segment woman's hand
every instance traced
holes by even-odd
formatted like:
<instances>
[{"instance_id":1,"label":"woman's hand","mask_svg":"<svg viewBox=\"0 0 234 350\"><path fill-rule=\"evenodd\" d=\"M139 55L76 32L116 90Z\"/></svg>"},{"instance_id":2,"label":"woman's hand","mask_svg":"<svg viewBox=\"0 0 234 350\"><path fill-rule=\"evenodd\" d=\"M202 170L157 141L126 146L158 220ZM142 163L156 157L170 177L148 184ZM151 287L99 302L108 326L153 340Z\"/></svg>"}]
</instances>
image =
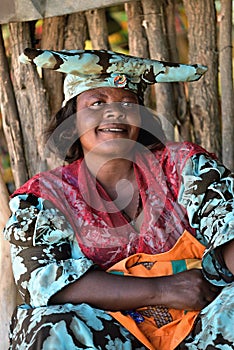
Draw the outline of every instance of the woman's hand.
<instances>
[{"instance_id":1,"label":"woman's hand","mask_svg":"<svg viewBox=\"0 0 234 350\"><path fill-rule=\"evenodd\" d=\"M221 289L211 284L204 278L201 270L197 269L192 269L170 276L164 277L164 281L161 285L162 291L162 304L170 308L192 310L200 310L213 301L220 291Z\"/></svg>"}]
</instances>

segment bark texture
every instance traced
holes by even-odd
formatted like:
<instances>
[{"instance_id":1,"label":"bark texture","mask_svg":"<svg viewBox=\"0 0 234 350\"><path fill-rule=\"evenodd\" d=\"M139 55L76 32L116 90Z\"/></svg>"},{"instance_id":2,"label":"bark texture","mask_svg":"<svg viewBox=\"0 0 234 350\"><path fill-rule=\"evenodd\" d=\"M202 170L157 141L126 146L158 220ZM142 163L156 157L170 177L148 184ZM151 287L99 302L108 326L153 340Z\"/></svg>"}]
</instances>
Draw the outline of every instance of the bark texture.
<instances>
[{"instance_id":1,"label":"bark texture","mask_svg":"<svg viewBox=\"0 0 234 350\"><path fill-rule=\"evenodd\" d=\"M32 46L31 40L29 23L26 22L22 23L13 23L9 24L10 34L11 62L14 89L18 110L23 140L23 147L28 175L30 177L41 170L47 169L46 162L44 158L44 153L43 134L48 116L48 104L45 93L45 89L37 71L33 65L25 65L20 63L18 59L24 48Z\"/></svg>"},{"instance_id":2,"label":"bark texture","mask_svg":"<svg viewBox=\"0 0 234 350\"><path fill-rule=\"evenodd\" d=\"M144 26L144 18L142 6L140 1L134 1L136 2L125 3L125 10L127 15L128 21L128 41L129 51L131 55L136 56L147 58L149 57L149 51L147 38Z\"/></svg>"},{"instance_id":3,"label":"bark texture","mask_svg":"<svg viewBox=\"0 0 234 350\"><path fill-rule=\"evenodd\" d=\"M92 49L102 49L106 50L110 49L110 46L108 38L108 34L106 16L106 10L103 8L99 9L97 9L91 10L86 12L86 17L88 25L89 34L92 45Z\"/></svg>"},{"instance_id":4,"label":"bark texture","mask_svg":"<svg viewBox=\"0 0 234 350\"><path fill-rule=\"evenodd\" d=\"M86 12L77 12L79 13L74 13L68 16L67 17L67 21L65 31L65 39L64 48L68 50L72 50L77 49L77 50L84 49L85 47L85 42L87 38L87 31L88 31L86 18L85 13Z\"/></svg>"},{"instance_id":5,"label":"bark texture","mask_svg":"<svg viewBox=\"0 0 234 350\"><path fill-rule=\"evenodd\" d=\"M221 132L219 106L218 95L218 56L217 45L216 22L216 14L215 5L213 0L202 1L198 0L184 0L184 4L189 25L188 29L189 49L189 61L192 63L200 63L208 66L208 72L198 82L189 84L189 97L190 111L194 129L194 141L208 150L217 154L221 159Z\"/></svg>"},{"instance_id":6,"label":"bark texture","mask_svg":"<svg viewBox=\"0 0 234 350\"><path fill-rule=\"evenodd\" d=\"M128 21L128 38L129 54L135 56L147 58L150 57L149 52L149 47L146 33L144 25L144 16L141 1L125 3L125 10L127 15ZM152 93L152 89L149 87L146 91L144 98L144 102L147 107L153 108L155 103L153 102L154 98Z\"/></svg>"},{"instance_id":7,"label":"bark texture","mask_svg":"<svg viewBox=\"0 0 234 350\"><path fill-rule=\"evenodd\" d=\"M232 57L232 0L221 0L220 28L219 45L219 58L220 74L221 96L222 124L222 159L225 165L230 169L234 171L234 103L233 80Z\"/></svg>"},{"instance_id":8,"label":"bark texture","mask_svg":"<svg viewBox=\"0 0 234 350\"><path fill-rule=\"evenodd\" d=\"M5 49L2 33L0 30L0 96L1 110L3 121L3 127L8 147L10 157L11 165L12 172L14 177L15 185L19 186L25 182L28 178L28 171L26 166L23 143L20 118L19 117L16 100L16 96L15 96L9 69L8 60Z\"/></svg>"},{"instance_id":9,"label":"bark texture","mask_svg":"<svg viewBox=\"0 0 234 350\"><path fill-rule=\"evenodd\" d=\"M64 48L65 27L66 21L66 16L58 16L44 19L43 24L41 45L40 45L42 49L55 50L63 50ZM46 90L48 95L50 112L51 114L55 114L61 107L63 99L63 73L56 73L50 70L44 69L42 72L44 84Z\"/></svg>"},{"instance_id":10,"label":"bark texture","mask_svg":"<svg viewBox=\"0 0 234 350\"><path fill-rule=\"evenodd\" d=\"M149 50L151 58L166 61L170 61L170 55L169 44L166 21L166 8L168 3L162 0L141 0L144 14L144 26L146 30L149 46ZM175 104L173 89L172 84L168 83L162 84L155 84L156 104L156 111L160 118L167 137L170 140L174 140L174 127L176 124L176 115L174 106Z\"/></svg>"}]
</instances>

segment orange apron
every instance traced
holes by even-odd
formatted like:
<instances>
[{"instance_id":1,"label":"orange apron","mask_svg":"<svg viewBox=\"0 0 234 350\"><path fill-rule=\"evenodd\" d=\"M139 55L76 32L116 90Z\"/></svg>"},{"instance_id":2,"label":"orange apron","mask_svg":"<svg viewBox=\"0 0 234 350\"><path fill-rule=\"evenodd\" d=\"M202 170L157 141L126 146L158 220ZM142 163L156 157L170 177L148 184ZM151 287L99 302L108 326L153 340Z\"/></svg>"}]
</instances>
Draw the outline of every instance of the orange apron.
<instances>
[{"instance_id":1,"label":"orange apron","mask_svg":"<svg viewBox=\"0 0 234 350\"><path fill-rule=\"evenodd\" d=\"M125 315L121 312L110 312L111 315L145 345L150 350L174 350L190 332L192 328L199 311L191 311L172 309L160 306L151 306L135 310L141 318L141 322L137 324L130 315ZM109 269L108 272L131 276L148 277L169 275L184 271L193 268L201 268L201 261L205 248L200 242L187 231L185 231L172 249L167 252L154 255L139 253L122 260Z\"/></svg>"}]
</instances>

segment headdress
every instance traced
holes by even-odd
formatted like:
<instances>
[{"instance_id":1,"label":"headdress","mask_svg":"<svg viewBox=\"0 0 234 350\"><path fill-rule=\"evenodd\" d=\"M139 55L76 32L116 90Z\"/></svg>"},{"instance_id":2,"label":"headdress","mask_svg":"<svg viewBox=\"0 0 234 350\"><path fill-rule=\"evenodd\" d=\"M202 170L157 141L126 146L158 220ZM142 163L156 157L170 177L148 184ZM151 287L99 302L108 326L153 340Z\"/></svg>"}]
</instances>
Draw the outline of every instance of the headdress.
<instances>
[{"instance_id":1,"label":"headdress","mask_svg":"<svg viewBox=\"0 0 234 350\"><path fill-rule=\"evenodd\" d=\"M82 50L58 51L35 49L26 48L20 56L20 62L25 63L33 63L38 67L50 69L67 74L64 83L64 87L65 103L73 97L85 91L96 88L103 87L111 87L122 88L133 92L143 99L143 95L147 85L158 83L167 82L193 81L197 80L207 71L207 67L199 64L190 65L160 61L151 59L141 58L105 50Z\"/></svg>"}]
</instances>

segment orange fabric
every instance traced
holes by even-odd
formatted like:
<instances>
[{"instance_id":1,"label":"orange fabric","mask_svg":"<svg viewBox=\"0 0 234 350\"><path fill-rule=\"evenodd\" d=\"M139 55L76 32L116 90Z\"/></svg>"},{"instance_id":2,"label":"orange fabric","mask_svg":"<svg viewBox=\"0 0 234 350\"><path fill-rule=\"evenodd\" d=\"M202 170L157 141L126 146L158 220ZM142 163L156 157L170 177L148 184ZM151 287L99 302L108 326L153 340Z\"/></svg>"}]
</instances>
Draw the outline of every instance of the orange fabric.
<instances>
[{"instance_id":1,"label":"orange fabric","mask_svg":"<svg viewBox=\"0 0 234 350\"><path fill-rule=\"evenodd\" d=\"M174 270L179 269L177 272L184 270L194 268L201 268L201 261L205 248L202 244L197 241L188 231L185 231L172 249L167 252L155 255L140 253L131 256L119 262L109 269L108 272L115 273L123 273L124 275L146 277L169 275L176 273ZM145 345L149 350L172 350L176 348L189 333L199 312L195 311L177 310L164 308L166 312L162 314L162 319L169 315L171 320L170 322L161 326L157 326L157 323L154 318L149 312L154 311L154 307L147 307L136 310L140 313L144 315L144 321L138 324L128 315L124 315L120 312L109 312L117 320ZM156 311L160 310L156 306ZM147 263L146 265L141 263Z\"/></svg>"}]
</instances>

